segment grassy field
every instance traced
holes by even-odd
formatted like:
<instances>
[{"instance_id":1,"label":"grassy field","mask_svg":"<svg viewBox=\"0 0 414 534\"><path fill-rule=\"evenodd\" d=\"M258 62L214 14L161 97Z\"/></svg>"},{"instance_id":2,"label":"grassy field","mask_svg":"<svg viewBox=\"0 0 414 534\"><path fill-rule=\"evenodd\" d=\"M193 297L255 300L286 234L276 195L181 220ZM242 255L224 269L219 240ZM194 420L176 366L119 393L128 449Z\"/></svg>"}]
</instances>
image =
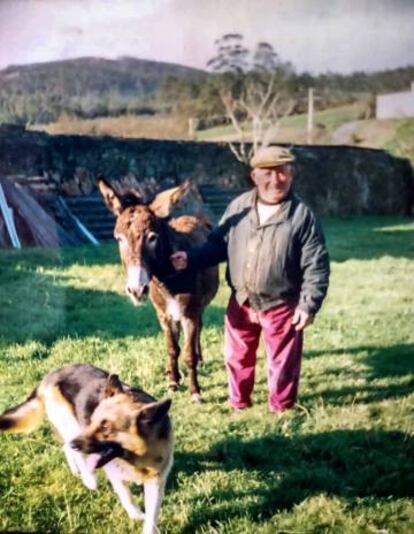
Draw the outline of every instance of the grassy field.
<instances>
[{"instance_id":1,"label":"grassy field","mask_svg":"<svg viewBox=\"0 0 414 534\"><path fill-rule=\"evenodd\" d=\"M105 117L93 119L81 119L64 115L57 121L46 125L34 124L28 128L42 131L54 135L64 134L95 135L106 135L129 138L184 139L189 140L188 121L174 116L167 116L157 115L150 117L143 117L131 115L127 115L116 117ZM357 120L361 112L361 104L356 103L315 112L315 136L318 129L323 129L324 134L328 135L344 123ZM293 142L306 142L307 114L287 116L281 123L281 128L276 139L279 142L285 138L289 138ZM239 138L231 125L225 125L195 132L195 141L225 141Z\"/></svg>"},{"instance_id":2,"label":"grassy field","mask_svg":"<svg viewBox=\"0 0 414 534\"><path fill-rule=\"evenodd\" d=\"M348 122L357 120L361 112L361 104L352 104L320 111L316 111L314 116L315 132L316 136L318 128L327 137L338 127ZM306 142L307 114L298 114L289 116L281 120L280 127L273 141L278 142ZM235 140L239 137L231 125L227 125L199 131L197 133L197 140L204 141L222 141Z\"/></svg>"},{"instance_id":3,"label":"grassy field","mask_svg":"<svg viewBox=\"0 0 414 534\"><path fill-rule=\"evenodd\" d=\"M347 218L324 220L332 261L332 278L328 300L314 325L307 331L299 407L280 418L267 413L265 369L261 351L253 408L240 413L232 413L226 404L226 379L222 359L222 322L228 291L224 284L206 314L203 342L206 363L200 374L206 403L192 406L184 386L174 397L172 410L176 439L175 461L160 518L161 533L320 533L327 532L366 533L406 533L414 531L414 328L414 221L400 218ZM120 374L122 379L140 386L161 398L166 396L164 371L165 359L163 340L151 306L134 309L123 294L123 277L114 245L55 251L0 251L0 410L21 401L48 370L73 362L89 362ZM69 473L60 446L46 423L29 437L0 435L0 531L25 531L74 533L137 532L140 528L129 520L104 479L100 479L100 492L89 492ZM136 498L142 503L141 491L137 487Z\"/></svg>"},{"instance_id":4,"label":"grassy field","mask_svg":"<svg viewBox=\"0 0 414 534\"><path fill-rule=\"evenodd\" d=\"M383 147L388 150L393 154L399 157L404 157L410 159L412 167L414 164L414 118L406 118L399 121L395 136Z\"/></svg>"},{"instance_id":5,"label":"grassy field","mask_svg":"<svg viewBox=\"0 0 414 534\"><path fill-rule=\"evenodd\" d=\"M132 115L124 115L117 117L103 117L92 119L82 119L69 116L64 114L55 122L47 124L35 124L29 127L30 130L43 131L51 135L76 135L109 136L124 138L176 139L188 139L188 122L185 118L181 118L169 115L140 116Z\"/></svg>"}]
</instances>

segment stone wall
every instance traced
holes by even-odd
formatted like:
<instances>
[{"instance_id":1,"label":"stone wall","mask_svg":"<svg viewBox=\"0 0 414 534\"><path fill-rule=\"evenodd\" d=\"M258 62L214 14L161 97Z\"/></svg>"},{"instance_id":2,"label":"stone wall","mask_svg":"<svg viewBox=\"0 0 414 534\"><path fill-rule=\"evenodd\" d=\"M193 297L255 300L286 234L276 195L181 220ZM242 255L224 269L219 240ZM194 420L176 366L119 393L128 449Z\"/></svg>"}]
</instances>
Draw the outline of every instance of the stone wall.
<instances>
[{"instance_id":1,"label":"stone wall","mask_svg":"<svg viewBox=\"0 0 414 534\"><path fill-rule=\"evenodd\" d=\"M302 197L307 200L319 213L344 215L351 214L400 214L409 215L413 214L414 202L414 180L412 167L408 160L393 157L385 151L352 147L328 146L296 147L295 152L297 156L297 169L296 186Z\"/></svg>"},{"instance_id":2,"label":"stone wall","mask_svg":"<svg viewBox=\"0 0 414 534\"><path fill-rule=\"evenodd\" d=\"M198 184L214 183L220 186L242 186L248 183L248 170L236 160L226 144L146 140L133 140L80 136L50 136L36 132L27 132L16 127L2 127L0 131L0 175L45 176L59 185L72 180L74 176L88 177L93 180L100 173L113 180L132 174L139 180L153 178L158 182L178 183L188 178ZM414 181L410 163L406 160L395 158L384 151L340 146L294 146L293 150L297 157L296 190L319 214L412 214L414 199Z\"/></svg>"}]
</instances>

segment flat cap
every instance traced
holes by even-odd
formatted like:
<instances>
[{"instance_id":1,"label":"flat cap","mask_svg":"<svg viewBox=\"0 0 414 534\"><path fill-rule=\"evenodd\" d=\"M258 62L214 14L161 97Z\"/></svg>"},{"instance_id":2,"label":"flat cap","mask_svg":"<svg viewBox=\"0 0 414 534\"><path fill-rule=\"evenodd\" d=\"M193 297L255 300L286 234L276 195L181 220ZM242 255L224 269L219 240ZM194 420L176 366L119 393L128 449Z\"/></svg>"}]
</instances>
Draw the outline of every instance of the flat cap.
<instances>
[{"instance_id":1,"label":"flat cap","mask_svg":"<svg viewBox=\"0 0 414 534\"><path fill-rule=\"evenodd\" d=\"M274 167L286 164L295 161L295 156L291 153L289 149L279 146L267 146L269 147L260 148L254 155L250 161L250 166L253 168L267 168Z\"/></svg>"}]
</instances>

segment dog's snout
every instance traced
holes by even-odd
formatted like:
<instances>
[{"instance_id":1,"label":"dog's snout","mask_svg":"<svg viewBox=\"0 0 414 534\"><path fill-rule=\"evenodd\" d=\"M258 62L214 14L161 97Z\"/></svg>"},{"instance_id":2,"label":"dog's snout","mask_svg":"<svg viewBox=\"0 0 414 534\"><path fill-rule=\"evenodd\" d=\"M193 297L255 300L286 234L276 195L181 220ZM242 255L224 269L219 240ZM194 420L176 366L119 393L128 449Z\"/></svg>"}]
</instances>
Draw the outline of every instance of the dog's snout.
<instances>
[{"instance_id":1,"label":"dog's snout","mask_svg":"<svg viewBox=\"0 0 414 534\"><path fill-rule=\"evenodd\" d=\"M71 448L79 452L82 452L88 454L100 452L102 448L102 444L95 439L91 437L80 436L73 439L70 443Z\"/></svg>"},{"instance_id":2,"label":"dog's snout","mask_svg":"<svg viewBox=\"0 0 414 534\"><path fill-rule=\"evenodd\" d=\"M77 451L81 452L83 449L84 443L82 439L80 438L74 438L70 443L71 448Z\"/></svg>"}]
</instances>

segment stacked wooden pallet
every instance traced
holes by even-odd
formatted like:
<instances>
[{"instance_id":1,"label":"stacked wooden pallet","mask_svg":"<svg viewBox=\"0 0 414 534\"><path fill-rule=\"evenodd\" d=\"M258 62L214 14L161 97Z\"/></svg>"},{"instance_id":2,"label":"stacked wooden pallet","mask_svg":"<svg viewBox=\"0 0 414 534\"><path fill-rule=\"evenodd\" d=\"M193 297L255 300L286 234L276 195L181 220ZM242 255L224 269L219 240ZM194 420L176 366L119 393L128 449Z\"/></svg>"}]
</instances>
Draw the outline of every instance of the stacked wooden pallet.
<instances>
[{"instance_id":1,"label":"stacked wooden pallet","mask_svg":"<svg viewBox=\"0 0 414 534\"><path fill-rule=\"evenodd\" d=\"M74 197L68 197L63 200L72 214L98 242L105 242L113 240L113 231L115 223L115 219L104 204L100 195L94 193L94 195Z\"/></svg>"},{"instance_id":2,"label":"stacked wooden pallet","mask_svg":"<svg viewBox=\"0 0 414 534\"><path fill-rule=\"evenodd\" d=\"M235 198L247 190L246 188L226 188L220 187L214 184L205 184L198 187L203 200L210 213L213 215L215 224L219 221L229 203Z\"/></svg>"}]
</instances>

